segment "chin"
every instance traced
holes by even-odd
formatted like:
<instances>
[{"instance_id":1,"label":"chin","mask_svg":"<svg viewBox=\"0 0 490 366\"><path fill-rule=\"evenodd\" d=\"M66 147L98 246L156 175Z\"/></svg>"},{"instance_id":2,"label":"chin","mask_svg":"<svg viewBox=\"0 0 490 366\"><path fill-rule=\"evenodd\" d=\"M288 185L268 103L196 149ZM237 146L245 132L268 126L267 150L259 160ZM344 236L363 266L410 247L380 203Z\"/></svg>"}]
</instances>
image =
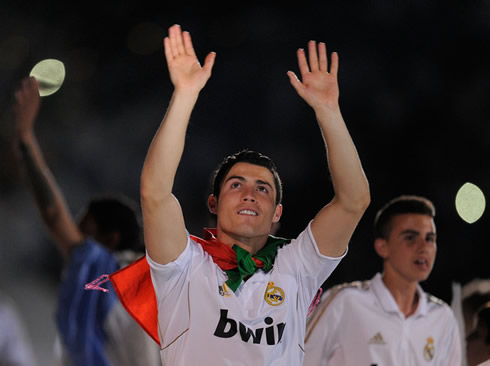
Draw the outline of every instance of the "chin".
<instances>
[{"instance_id":1,"label":"chin","mask_svg":"<svg viewBox=\"0 0 490 366\"><path fill-rule=\"evenodd\" d=\"M428 279L428 278L430 274L430 272L426 274L422 274L418 276L416 277L418 277L417 280L418 282L422 282Z\"/></svg>"}]
</instances>

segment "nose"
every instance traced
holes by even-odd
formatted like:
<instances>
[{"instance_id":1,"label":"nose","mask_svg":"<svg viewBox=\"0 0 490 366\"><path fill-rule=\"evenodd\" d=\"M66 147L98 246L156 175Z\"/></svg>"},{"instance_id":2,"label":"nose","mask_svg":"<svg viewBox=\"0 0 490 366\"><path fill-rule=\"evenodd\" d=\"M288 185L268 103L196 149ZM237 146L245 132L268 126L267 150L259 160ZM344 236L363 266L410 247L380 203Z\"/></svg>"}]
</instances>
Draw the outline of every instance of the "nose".
<instances>
[{"instance_id":1,"label":"nose","mask_svg":"<svg viewBox=\"0 0 490 366\"><path fill-rule=\"evenodd\" d=\"M246 202L255 202L256 200L254 194L254 189L248 189L244 191L242 196L242 200Z\"/></svg>"},{"instance_id":2,"label":"nose","mask_svg":"<svg viewBox=\"0 0 490 366\"><path fill-rule=\"evenodd\" d=\"M254 197L250 195L244 195L242 199L243 201L254 202L256 201Z\"/></svg>"},{"instance_id":3,"label":"nose","mask_svg":"<svg viewBox=\"0 0 490 366\"><path fill-rule=\"evenodd\" d=\"M418 244L419 250L424 252L429 250L433 243L430 241L423 238L421 238Z\"/></svg>"}]
</instances>

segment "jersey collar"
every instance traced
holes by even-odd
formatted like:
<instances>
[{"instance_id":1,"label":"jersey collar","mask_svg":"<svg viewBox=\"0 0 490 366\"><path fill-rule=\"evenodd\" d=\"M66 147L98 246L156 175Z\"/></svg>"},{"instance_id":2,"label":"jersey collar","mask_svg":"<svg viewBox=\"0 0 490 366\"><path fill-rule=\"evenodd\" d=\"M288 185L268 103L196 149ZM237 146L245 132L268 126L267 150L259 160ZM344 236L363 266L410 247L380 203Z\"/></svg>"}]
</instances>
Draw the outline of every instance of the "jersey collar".
<instances>
[{"instance_id":1,"label":"jersey collar","mask_svg":"<svg viewBox=\"0 0 490 366\"><path fill-rule=\"evenodd\" d=\"M404 314L400 310L393 296L389 290L385 285L382 279L381 273L377 273L371 280L371 284L374 293L382 307L384 311L389 312L396 313L405 318ZM427 312L427 297L420 285L417 285L417 292L419 296L419 300L417 308L414 314L413 313L410 317L426 316Z\"/></svg>"}]
</instances>

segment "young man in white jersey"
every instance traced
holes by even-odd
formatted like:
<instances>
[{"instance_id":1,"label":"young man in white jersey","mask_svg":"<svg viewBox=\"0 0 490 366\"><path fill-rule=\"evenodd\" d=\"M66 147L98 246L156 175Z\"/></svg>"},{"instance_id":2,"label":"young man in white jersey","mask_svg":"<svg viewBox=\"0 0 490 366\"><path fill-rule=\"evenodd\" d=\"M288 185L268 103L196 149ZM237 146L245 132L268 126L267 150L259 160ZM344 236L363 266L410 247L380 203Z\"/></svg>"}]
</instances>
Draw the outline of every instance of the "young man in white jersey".
<instances>
[{"instance_id":1,"label":"young man in white jersey","mask_svg":"<svg viewBox=\"0 0 490 366\"><path fill-rule=\"evenodd\" d=\"M141 193L145 241L158 309L158 328L162 362L166 365L300 365L304 357L303 343L308 308L319 287L334 269L346 251L349 240L370 201L369 188L354 145L343 120L338 103L339 90L337 81L338 55L333 53L329 73L325 43L310 41L308 45L308 61L303 49L297 51L301 80L292 72L288 72L291 84L302 98L314 109L328 153L328 159L335 195L331 202L322 209L298 238L287 243L270 236L271 226L281 218L280 185L270 159L256 152L242 152L228 158L218 188L208 199L209 210L217 216L217 227L202 239L188 235L179 203L172 193L175 175L181 158L189 119L200 92L210 77L215 58L215 53L208 54L202 67L198 62L189 34L174 24L164 40L165 54L174 90L167 112L151 144L142 170Z\"/></svg>"},{"instance_id":2,"label":"young man in white jersey","mask_svg":"<svg viewBox=\"0 0 490 366\"><path fill-rule=\"evenodd\" d=\"M418 283L427 279L432 269L436 254L435 208L429 200L418 196L400 196L387 203L377 214L374 227L375 235L374 248L383 261L383 274L377 273L370 281L356 282L335 286L323 295L320 302L308 320L305 343L306 347L304 365L310 366L391 365L418 366L422 365L461 366L461 347L459 330L455 316L448 305L423 291Z\"/></svg>"}]
</instances>

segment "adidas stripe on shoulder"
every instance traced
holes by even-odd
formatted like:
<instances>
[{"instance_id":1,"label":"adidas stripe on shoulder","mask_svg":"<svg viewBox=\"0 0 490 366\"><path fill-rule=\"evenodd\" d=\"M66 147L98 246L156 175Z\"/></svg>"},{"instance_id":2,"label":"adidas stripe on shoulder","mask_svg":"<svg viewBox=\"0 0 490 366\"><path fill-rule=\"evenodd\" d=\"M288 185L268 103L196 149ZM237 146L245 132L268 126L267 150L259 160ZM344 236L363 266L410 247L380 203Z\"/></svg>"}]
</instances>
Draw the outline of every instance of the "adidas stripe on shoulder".
<instances>
[{"instance_id":1,"label":"adidas stripe on shoulder","mask_svg":"<svg viewBox=\"0 0 490 366\"><path fill-rule=\"evenodd\" d=\"M446 302L430 294L426 293L427 301L430 303L434 303L443 306L449 306Z\"/></svg>"},{"instance_id":2,"label":"adidas stripe on shoulder","mask_svg":"<svg viewBox=\"0 0 490 366\"><path fill-rule=\"evenodd\" d=\"M368 290L370 286L370 279L365 281L358 281L348 282L333 286L333 287L324 293L315 309L312 313L307 320L307 331L305 337L305 342L307 342L313 330L314 329L329 305L339 293L346 289L358 289L364 291Z\"/></svg>"}]
</instances>

